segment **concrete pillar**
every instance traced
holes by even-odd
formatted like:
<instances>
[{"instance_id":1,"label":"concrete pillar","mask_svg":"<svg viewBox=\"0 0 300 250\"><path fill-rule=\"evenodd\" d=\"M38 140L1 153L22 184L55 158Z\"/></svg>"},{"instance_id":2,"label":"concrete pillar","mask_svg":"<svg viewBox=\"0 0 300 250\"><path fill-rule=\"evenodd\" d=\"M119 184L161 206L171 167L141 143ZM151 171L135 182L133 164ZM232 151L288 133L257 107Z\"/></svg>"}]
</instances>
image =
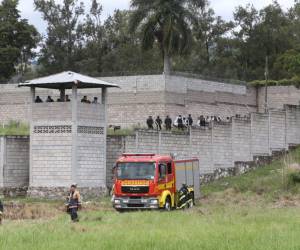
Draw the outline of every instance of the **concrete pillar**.
<instances>
[{"instance_id":1,"label":"concrete pillar","mask_svg":"<svg viewBox=\"0 0 300 250\"><path fill-rule=\"evenodd\" d=\"M33 142L33 132L34 128L33 123L33 107L35 102L35 98L36 92L35 87L31 87L30 89L31 95L30 112L30 119L29 117L30 124L30 146L29 150L30 154L29 159L29 186L31 186L33 182L33 173L32 175L33 158L32 148Z\"/></svg>"},{"instance_id":2,"label":"concrete pillar","mask_svg":"<svg viewBox=\"0 0 300 250\"><path fill-rule=\"evenodd\" d=\"M104 104L104 118L103 122L104 126L104 139L105 137L103 148L104 146L104 151L105 155L107 151L107 117L107 88L102 88L101 95L101 102L103 106ZM104 180L108 179L107 178L107 170L106 166L107 166L106 162L107 162L106 156L104 158L104 163L103 161L104 167Z\"/></svg>"},{"instance_id":3,"label":"concrete pillar","mask_svg":"<svg viewBox=\"0 0 300 250\"><path fill-rule=\"evenodd\" d=\"M252 133L253 129L253 113L251 113L250 116L250 156L252 160L254 155L253 154L253 131Z\"/></svg>"},{"instance_id":4,"label":"concrete pillar","mask_svg":"<svg viewBox=\"0 0 300 250\"><path fill-rule=\"evenodd\" d=\"M161 137L161 131L159 131L158 136L158 154L161 154L161 139L162 135Z\"/></svg>"},{"instance_id":5,"label":"concrete pillar","mask_svg":"<svg viewBox=\"0 0 300 250\"><path fill-rule=\"evenodd\" d=\"M235 154L234 143L234 139L235 123L235 119L233 116L231 124L231 153L232 159L231 157L232 162L232 166L234 166L235 160Z\"/></svg>"},{"instance_id":6,"label":"concrete pillar","mask_svg":"<svg viewBox=\"0 0 300 250\"><path fill-rule=\"evenodd\" d=\"M288 116L287 111L288 113L286 105L284 105L285 117L285 129L284 127L285 131L284 130L285 138L285 149L287 150L289 149L288 140Z\"/></svg>"},{"instance_id":7,"label":"concrete pillar","mask_svg":"<svg viewBox=\"0 0 300 250\"><path fill-rule=\"evenodd\" d=\"M4 168L6 161L6 146L5 148L6 138L4 137L0 137L0 188L4 187Z\"/></svg>"},{"instance_id":8,"label":"concrete pillar","mask_svg":"<svg viewBox=\"0 0 300 250\"><path fill-rule=\"evenodd\" d=\"M213 132L214 128L214 121L211 121L211 165L212 173L215 169L214 162L214 130Z\"/></svg>"},{"instance_id":9,"label":"concrete pillar","mask_svg":"<svg viewBox=\"0 0 300 250\"><path fill-rule=\"evenodd\" d=\"M60 89L60 100L63 102L67 101L65 99L65 89Z\"/></svg>"},{"instance_id":10,"label":"concrete pillar","mask_svg":"<svg viewBox=\"0 0 300 250\"><path fill-rule=\"evenodd\" d=\"M268 141L269 155L273 154L272 153L271 144L271 113L269 110L268 115Z\"/></svg>"},{"instance_id":11,"label":"concrete pillar","mask_svg":"<svg viewBox=\"0 0 300 250\"><path fill-rule=\"evenodd\" d=\"M77 126L78 119L77 118L78 100L77 85L73 85L72 88L72 181L76 183L77 183Z\"/></svg>"},{"instance_id":12,"label":"concrete pillar","mask_svg":"<svg viewBox=\"0 0 300 250\"><path fill-rule=\"evenodd\" d=\"M135 145L136 143L135 147L135 151L137 151L134 153L138 153L139 143L139 134L137 130L136 132L136 140Z\"/></svg>"}]
</instances>

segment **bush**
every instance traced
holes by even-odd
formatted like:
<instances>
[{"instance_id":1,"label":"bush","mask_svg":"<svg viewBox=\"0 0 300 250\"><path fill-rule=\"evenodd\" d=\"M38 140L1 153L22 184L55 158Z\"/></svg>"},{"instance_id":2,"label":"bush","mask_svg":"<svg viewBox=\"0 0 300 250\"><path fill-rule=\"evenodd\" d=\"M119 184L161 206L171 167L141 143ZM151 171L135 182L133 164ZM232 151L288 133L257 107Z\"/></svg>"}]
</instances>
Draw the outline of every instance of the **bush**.
<instances>
[{"instance_id":1,"label":"bush","mask_svg":"<svg viewBox=\"0 0 300 250\"><path fill-rule=\"evenodd\" d=\"M294 77L290 79L272 80L268 80L268 86L295 86L296 88L300 88L300 77ZM248 85L253 86L261 87L265 86L266 82L265 80L256 80L248 83L250 84Z\"/></svg>"},{"instance_id":2,"label":"bush","mask_svg":"<svg viewBox=\"0 0 300 250\"><path fill-rule=\"evenodd\" d=\"M289 173L288 174L289 183L291 183L295 184L300 183L300 171L293 171Z\"/></svg>"}]
</instances>

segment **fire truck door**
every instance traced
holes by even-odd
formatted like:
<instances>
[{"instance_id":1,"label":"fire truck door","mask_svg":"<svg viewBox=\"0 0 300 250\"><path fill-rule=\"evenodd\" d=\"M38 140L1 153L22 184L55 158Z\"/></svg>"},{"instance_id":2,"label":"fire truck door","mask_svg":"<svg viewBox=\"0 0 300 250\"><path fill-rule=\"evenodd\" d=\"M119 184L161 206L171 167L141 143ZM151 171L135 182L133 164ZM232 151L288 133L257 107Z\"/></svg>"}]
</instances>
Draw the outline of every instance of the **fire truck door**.
<instances>
[{"instance_id":1,"label":"fire truck door","mask_svg":"<svg viewBox=\"0 0 300 250\"><path fill-rule=\"evenodd\" d=\"M167 188L171 190L173 189L175 184L174 180L174 176L172 167L172 163L171 162L167 162L167 178L166 182L167 184Z\"/></svg>"},{"instance_id":2,"label":"fire truck door","mask_svg":"<svg viewBox=\"0 0 300 250\"><path fill-rule=\"evenodd\" d=\"M159 163L159 186L163 189L167 188L166 187L166 183L167 171L167 164L165 163Z\"/></svg>"}]
</instances>

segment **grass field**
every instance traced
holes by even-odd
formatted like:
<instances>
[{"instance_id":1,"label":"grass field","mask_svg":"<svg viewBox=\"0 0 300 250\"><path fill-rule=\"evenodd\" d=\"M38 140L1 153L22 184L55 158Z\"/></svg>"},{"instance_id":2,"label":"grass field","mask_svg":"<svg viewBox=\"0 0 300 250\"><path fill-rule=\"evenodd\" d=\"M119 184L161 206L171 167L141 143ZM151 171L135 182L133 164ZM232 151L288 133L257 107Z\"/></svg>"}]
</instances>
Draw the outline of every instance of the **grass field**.
<instances>
[{"instance_id":1,"label":"grass field","mask_svg":"<svg viewBox=\"0 0 300 250\"><path fill-rule=\"evenodd\" d=\"M89 249L208 249L252 250L300 249L300 205L299 184L289 184L284 166L291 163L300 163L300 149L291 155L282 161L277 161L270 165L239 177L230 177L205 186L202 188L203 197L193 209L183 211L161 212L140 212L118 213L112 210L108 198L85 204L83 209L80 213L80 222L75 224L70 222L69 216L63 213L63 203L30 200L6 201L7 204L15 203L23 206L15 212L11 211L6 216L12 219L6 219L0 229L0 250L25 249L40 250Z\"/></svg>"}]
</instances>

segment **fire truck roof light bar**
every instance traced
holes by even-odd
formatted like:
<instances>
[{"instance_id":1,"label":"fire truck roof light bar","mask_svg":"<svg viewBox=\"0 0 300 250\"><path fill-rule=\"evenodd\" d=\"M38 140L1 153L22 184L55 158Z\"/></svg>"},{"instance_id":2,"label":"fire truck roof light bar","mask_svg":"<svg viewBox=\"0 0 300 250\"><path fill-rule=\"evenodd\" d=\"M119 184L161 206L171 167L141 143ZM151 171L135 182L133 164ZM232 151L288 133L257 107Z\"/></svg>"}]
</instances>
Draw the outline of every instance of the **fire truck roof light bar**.
<instances>
[{"instance_id":1,"label":"fire truck roof light bar","mask_svg":"<svg viewBox=\"0 0 300 250\"><path fill-rule=\"evenodd\" d=\"M155 156L155 154L151 154L141 153L123 153L122 156L127 157L139 156L144 157L148 156L151 157Z\"/></svg>"}]
</instances>

